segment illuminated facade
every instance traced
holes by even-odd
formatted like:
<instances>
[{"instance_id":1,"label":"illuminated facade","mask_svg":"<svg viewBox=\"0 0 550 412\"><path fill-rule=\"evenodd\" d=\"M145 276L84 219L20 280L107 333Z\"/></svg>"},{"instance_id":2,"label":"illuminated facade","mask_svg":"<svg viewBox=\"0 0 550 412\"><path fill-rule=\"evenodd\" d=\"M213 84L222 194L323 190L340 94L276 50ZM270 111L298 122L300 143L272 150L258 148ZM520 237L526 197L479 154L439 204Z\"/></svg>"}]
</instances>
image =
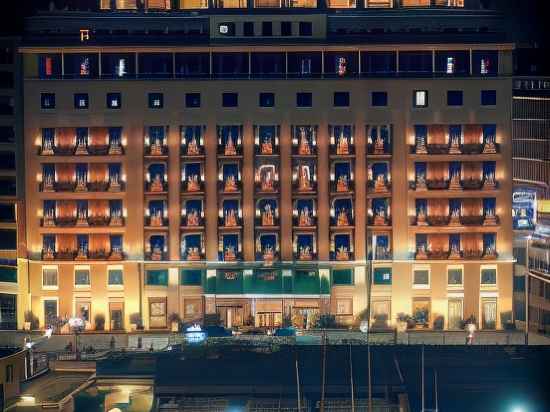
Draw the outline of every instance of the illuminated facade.
<instances>
[{"instance_id":1,"label":"illuminated facade","mask_svg":"<svg viewBox=\"0 0 550 412\"><path fill-rule=\"evenodd\" d=\"M187 322L217 313L226 326L278 326L286 321L310 328L321 314L333 314L339 323L350 324L365 312L370 294L372 318L376 327L393 326L398 313L413 315L419 328L460 328L462 320L473 315L484 329L500 328L512 311L512 255L510 118L512 46L499 31L499 15L467 9L469 25L490 26L488 32L458 34L440 27L455 27L461 21L447 10L414 8L427 32L422 35L389 31L391 16L408 25L409 2L368 1L364 8L392 6L387 10L366 10L358 14L335 14L324 8L313 13L266 10L259 14L212 12L202 14L105 11L80 14L77 27L66 21L64 12L31 18L23 52L25 109L27 256L19 265L29 281L19 278L23 306L31 310L42 326L59 316L82 316L91 328L129 330L141 319L146 329L167 329L174 313ZM101 1L101 9L132 8L137 2ZM49 40L48 29L61 27L56 46ZM464 8L463 2L444 2L433 5ZM169 3L149 1L149 11ZM436 30L428 20L440 19Z\"/></svg>"}]
</instances>

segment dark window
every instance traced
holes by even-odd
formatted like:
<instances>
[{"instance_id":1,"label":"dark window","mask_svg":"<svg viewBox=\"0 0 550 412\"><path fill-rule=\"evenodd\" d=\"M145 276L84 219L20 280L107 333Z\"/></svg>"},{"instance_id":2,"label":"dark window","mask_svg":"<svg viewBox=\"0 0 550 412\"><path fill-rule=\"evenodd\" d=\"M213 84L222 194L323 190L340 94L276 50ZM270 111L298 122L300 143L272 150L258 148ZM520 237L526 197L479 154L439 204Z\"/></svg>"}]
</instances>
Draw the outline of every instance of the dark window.
<instances>
[{"instance_id":1,"label":"dark window","mask_svg":"<svg viewBox=\"0 0 550 412\"><path fill-rule=\"evenodd\" d=\"M15 170L15 153L13 152L4 151L0 152L0 170Z\"/></svg>"},{"instance_id":2,"label":"dark window","mask_svg":"<svg viewBox=\"0 0 550 412\"><path fill-rule=\"evenodd\" d=\"M89 107L89 97L87 93L76 93L78 94L74 94L74 105L75 109L88 109Z\"/></svg>"},{"instance_id":3,"label":"dark window","mask_svg":"<svg viewBox=\"0 0 550 412\"><path fill-rule=\"evenodd\" d=\"M0 329L5 330L17 330L17 303L15 294L0 294Z\"/></svg>"},{"instance_id":4,"label":"dark window","mask_svg":"<svg viewBox=\"0 0 550 412\"><path fill-rule=\"evenodd\" d=\"M39 77L43 79L50 78L60 78L62 73L61 67L62 65L61 60L61 54L42 54L38 56L39 64Z\"/></svg>"},{"instance_id":5,"label":"dark window","mask_svg":"<svg viewBox=\"0 0 550 412\"><path fill-rule=\"evenodd\" d=\"M223 93L222 96L222 106L225 107L238 107L238 93Z\"/></svg>"},{"instance_id":6,"label":"dark window","mask_svg":"<svg viewBox=\"0 0 550 412\"><path fill-rule=\"evenodd\" d=\"M102 71L101 76L107 78L122 78L135 77L136 72L135 63L135 54L131 53L102 53L101 58L102 65L101 69Z\"/></svg>"},{"instance_id":7,"label":"dark window","mask_svg":"<svg viewBox=\"0 0 550 412\"><path fill-rule=\"evenodd\" d=\"M107 108L112 109L120 109L121 107L121 93L107 93L106 98L106 102Z\"/></svg>"},{"instance_id":8,"label":"dark window","mask_svg":"<svg viewBox=\"0 0 550 412\"><path fill-rule=\"evenodd\" d=\"M173 74L173 55L170 53L141 53L138 55L139 73L139 78L171 78Z\"/></svg>"},{"instance_id":9,"label":"dark window","mask_svg":"<svg viewBox=\"0 0 550 412\"><path fill-rule=\"evenodd\" d=\"M262 36L272 36L273 34L272 22L262 22Z\"/></svg>"},{"instance_id":10,"label":"dark window","mask_svg":"<svg viewBox=\"0 0 550 412\"><path fill-rule=\"evenodd\" d=\"M272 78L285 76L284 75L286 71L285 66L285 57L284 53L252 53L251 59L251 71L253 76L263 78L267 77Z\"/></svg>"},{"instance_id":11,"label":"dark window","mask_svg":"<svg viewBox=\"0 0 550 412\"><path fill-rule=\"evenodd\" d=\"M424 90L415 90L413 93L413 106L417 108L426 107L428 107L428 91Z\"/></svg>"},{"instance_id":12,"label":"dark window","mask_svg":"<svg viewBox=\"0 0 550 412\"><path fill-rule=\"evenodd\" d=\"M218 32L220 35L227 36L235 36L235 23L233 22L222 22L218 24Z\"/></svg>"},{"instance_id":13,"label":"dark window","mask_svg":"<svg viewBox=\"0 0 550 412\"><path fill-rule=\"evenodd\" d=\"M99 73L98 68L98 54L67 53L63 55L64 61L64 76L67 78L97 78Z\"/></svg>"},{"instance_id":14,"label":"dark window","mask_svg":"<svg viewBox=\"0 0 550 412\"><path fill-rule=\"evenodd\" d=\"M352 285L354 284L353 273L353 269L336 269L332 271L332 281L334 285Z\"/></svg>"},{"instance_id":15,"label":"dark window","mask_svg":"<svg viewBox=\"0 0 550 412\"><path fill-rule=\"evenodd\" d=\"M470 67L469 56L469 51L437 51L435 54L435 65L436 63L435 71L438 75L449 76L463 76L469 74Z\"/></svg>"},{"instance_id":16,"label":"dark window","mask_svg":"<svg viewBox=\"0 0 550 412\"><path fill-rule=\"evenodd\" d=\"M185 285L196 285L200 286L202 283L202 271L199 269L188 269L186 270L182 270L181 273L180 280L180 284Z\"/></svg>"},{"instance_id":17,"label":"dark window","mask_svg":"<svg viewBox=\"0 0 550 412\"><path fill-rule=\"evenodd\" d=\"M299 35L302 36L312 36L312 22L299 22Z\"/></svg>"},{"instance_id":18,"label":"dark window","mask_svg":"<svg viewBox=\"0 0 550 412\"><path fill-rule=\"evenodd\" d=\"M366 52L361 54L361 69L363 74L375 76L386 75L396 73L397 63L396 52Z\"/></svg>"},{"instance_id":19,"label":"dark window","mask_svg":"<svg viewBox=\"0 0 550 412\"><path fill-rule=\"evenodd\" d=\"M44 109L54 109L56 105L55 97L55 93L41 93L41 108Z\"/></svg>"},{"instance_id":20,"label":"dark window","mask_svg":"<svg viewBox=\"0 0 550 412\"><path fill-rule=\"evenodd\" d=\"M432 65L432 52L424 52L420 51L416 52L412 51L413 52L400 52L399 57L399 73L405 75L418 76L427 75L431 75L433 70Z\"/></svg>"},{"instance_id":21,"label":"dark window","mask_svg":"<svg viewBox=\"0 0 550 412\"><path fill-rule=\"evenodd\" d=\"M472 71L474 75L481 76L493 76L498 74L498 51L473 51L472 56Z\"/></svg>"},{"instance_id":22,"label":"dark window","mask_svg":"<svg viewBox=\"0 0 550 412\"><path fill-rule=\"evenodd\" d=\"M387 106L388 103L388 99L387 92L372 92L372 106Z\"/></svg>"},{"instance_id":23,"label":"dark window","mask_svg":"<svg viewBox=\"0 0 550 412\"><path fill-rule=\"evenodd\" d=\"M161 286L167 286L168 284L168 270L150 270L146 271L146 284L148 285Z\"/></svg>"},{"instance_id":24,"label":"dark window","mask_svg":"<svg viewBox=\"0 0 550 412\"><path fill-rule=\"evenodd\" d=\"M496 90L482 90L481 93L481 105L486 106L492 106L496 105L496 99L497 101L496 94Z\"/></svg>"},{"instance_id":25,"label":"dark window","mask_svg":"<svg viewBox=\"0 0 550 412\"><path fill-rule=\"evenodd\" d=\"M462 106L463 104L463 92L461 91L452 90L447 92L447 105L450 106Z\"/></svg>"},{"instance_id":26,"label":"dark window","mask_svg":"<svg viewBox=\"0 0 550 412\"><path fill-rule=\"evenodd\" d=\"M10 96L0 96L0 115L13 115L14 113L14 107L15 103L14 101L14 97Z\"/></svg>"},{"instance_id":27,"label":"dark window","mask_svg":"<svg viewBox=\"0 0 550 412\"><path fill-rule=\"evenodd\" d=\"M17 247L17 241L16 230L5 229L1 229L0 232L0 250L15 250Z\"/></svg>"},{"instance_id":28,"label":"dark window","mask_svg":"<svg viewBox=\"0 0 550 412\"><path fill-rule=\"evenodd\" d=\"M275 103L275 97L274 93L260 93L259 96L259 106L262 107L274 107Z\"/></svg>"},{"instance_id":29,"label":"dark window","mask_svg":"<svg viewBox=\"0 0 550 412\"><path fill-rule=\"evenodd\" d=\"M284 21L282 22L281 23L281 28L280 26L281 32L281 36L292 36L292 22L288 21Z\"/></svg>"},{"instance_id":30,"label":"dark window","mask_svg":"<svg viewBox=\"0 0 550 412\"><path fill-rule=\"evenodd\" d=\"M0 177L0 196L15 196L16 194L16 181L15 177Z\"/></svg>"},{"instance_id":31,"label":"dark window","mask_svg":"<svg viewBox=\"0 0 550 412\"><path fill-rule=\"evenodd\" d=\"M335 107L349 107L350 103L350 96L349 92L334 92L333 101L334 108Z\"/></svg>"},{"instance_id":32,"label":"dark window","mask_svg":"<svg viewBox=\"0 0 550 412\"><path fill-rule=\"evenodd\" d=\"M159 109L163 108L163 94L161 93L149 93L148 96L148 104L149 108L154 109Z\"/></svg>"},{"instance_id":33,"label":"dark window","mask_svg":"<svg viewBox=\"0 0 550 412\"><path fill-rule=\"evenodd\" d=\"M213 74L217 77L225 77L234 78L247 77L249 72L249 57L248 53L240 53L237 52L233 53L212 53L213 67Z\"/></svg>"},{"instance_id":34,"label":"dark window","mask_svg":"<svg viewBox=\"0 0 550 412\"><path fill-rule=\"evenodd\" d=\"M322 57L320 52L291 52L287 54L288 68L288 73L289 77L318 77L321 75Z\"/></svg>"},{"instance_id":35,"label":"dark window","mask_svg":"<svg viewBox=\"0 0 550 412\"><path fill-rule=\"evenodd\" d=\"M13 48L9 47L4 46L0 47L0 64L12 64L14 60L13 58L14 54L13 52Z\"/></svg>"},{"instance_id":36,"label":"dark window","mask_svg":"<svg viewBox=\"0 0 550 412\"><path fill-rule=\"evenodd\" d=\"M176 77L182 78L193 77L208 77L210 74L210 57L208 53L176 53L175 59L176 69Z\"/></svg>"},{"instance_id":37,"label":"dark window","mask_svg":"<svg viewBox=\"0 0 550 412\"><path fill-rule=\"evenodd\" d=\"M296 103L297 107L312 107L312 93L302 92L300 92L296 94Z\"/></svg>"},{"instance_id":38,"label":"dark window","mask_svg":"<svg viewBox=\"0 0 550 412\"><path fill-rule=\"evenodd\" d=\"M356 75L358 72L358 53L352 52L326 52L324 56L325 56L324 68L325 76L342 77L347 77Z\"/></svg>"},{"instance_id":39,"label":"dark window","mask_svg":"<svg viewBox=\"0 0 550 412\"><path fill-rule=\"evenodd\" d=\"M0 71L0 88L13 88L14 86L14 74L13 72L5 71Z\"/></svg>"},{"instance_id":40,"label":"dark window","mask_svg":"<svg viewBox=\"0 0 550 412\"><path fill-rule=\"evenodd\" d=\"M251 37L255 35L254 30L254 22L244 22L243 27L243 35L249 37Z\"/></svg>"},{"instance_id":41,"label":"dark window","mask_svg":"<svg viewBox=\"0 0 550 412\"><path fill-rule=\"evenodd\" d=\"M185 98L185 106L188 108L199 108L201 105L201 94L199 93L186 93Z\"/></svg>"},{"instance_id":42,"label":"dark window","mask_svg":"<svg viewBox=\"0 0 550 412\"><path fill-rule=\"evenodd\" d=\"M5 222L9 223L11 222L15 222L15 204L0 203L0 222Z\"/></svg>"},{"instance_id":43,"label":"dark window","mask_svg":"<svg viewBox=\"0 0 550 412\"><path fill-rule=\"evenodd\" d=\"M14 143L15 141L15 130L13 126L0 126L0 143Z\"/></svg>"}]
</instances>

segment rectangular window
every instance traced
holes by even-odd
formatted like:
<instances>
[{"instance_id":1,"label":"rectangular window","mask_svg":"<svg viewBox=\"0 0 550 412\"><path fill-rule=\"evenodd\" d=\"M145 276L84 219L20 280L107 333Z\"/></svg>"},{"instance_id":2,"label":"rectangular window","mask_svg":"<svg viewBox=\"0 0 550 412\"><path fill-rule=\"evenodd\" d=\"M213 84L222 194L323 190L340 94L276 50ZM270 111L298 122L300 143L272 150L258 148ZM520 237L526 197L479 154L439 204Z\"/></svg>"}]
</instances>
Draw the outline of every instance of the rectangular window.
<instances>
[{"instance_id":1,"label":"rectangular window","mask_svg":"<svg viewBox=\"0 0 550 412\"><path fill-rule=\"evenodd\" d=\"M312 22L299 22L299 36L312 36Z\"/></svg>"},{"instance_id":2,"label":"rectangular window","mask_svg":"<svg viewBox=\"0 0 550 412\"><path fill-rule=\"evenodd\" d=\"M112 109L120 109L121 107L121 94L119 93L108 93L106 96L106 102L107 108Z\"/></svg>"},{"instance_id":3,"label":"rectangular window","mask_svg":"<svg viewBox=\"0 0 550 412\"><path fill-rule=\"evenodd\" d=\"M0 196L15 196L16 194L16 181L15 177L0 177Z\"/></svg>"},{"instance_id":4,"label":"rectangular window","mask_svg":"<svg viewBox=\"0 0 550 412\"><path fill-rule=\"evenodd\" d=\"M448 279L448 287L452 288L453 287L462 287L463 285L463 269L460 267L448 267L447 271Z\"/></svg>"},{"instance_id":5,"label":"rectangular window","mask_svg":"<svg viewBox=\"0 0 550 412\"><path fill-rule=\"evenodd\" d=\"M131 53L102 53L101 58L101 66L102 71L101 76L103 78L111 78L115 79L135 77L135 54Z\"/></svg>"},{"instance_id":6,"label":"rectangular window","mask_svg":"<svg viewBox=\"0 0 550 412\"><path fill-rule=\"evenodd\" d=\"M14 368L12 364L6 366L5 375L5 383L13 383L14 381Z\"/></svg>"},{"instance_id":7,"label":"rectangular window","mask_svg":"<svg viewBox=\"0 0 550 412\"><path fill-rule=\"evenodd\" d=\"M12 126L0 126L0 143L15 143L15 128Z\"/></svg>"},{"instance_id":8,"label":"rectangular window","mask_svg":"<svg viewBox=\"0 0 550 412\"><path fill-rule=\"evenodd\" d=\"M284 77L286 70L285 53L251 53L251 73L253 77L258 77L263 78L267 77L272 78L279 78Z\"/></svg>"},{"instance_id":9,"label":"rectangular window","mask_svg":"<svg viewBox=\"0 0 550 412\"><path fill-rule=\"evenodd\" d=\"M5 71L0 71L0 88L8 89L14 87L14 76L13 72Z\"/></svg>"},{"instance_id":10,"label":"rectangular window","mask_svg":"<svg viewBox=\"0 0 550 412\"><path fill-rule=\"evenodd\" d=\"M186 108L199 108L201 105L201 94L199 93L186 93L185 96L185 104Z\"/></svg>"},{"instance_id":11,"label":"rectangular window","mask_svg":"<svg viewBox=\"0 0 550 412\"><path fill-rule=\"evenodd\" d=\"M273 34L273 27L272 22L262 22L262 36L272 36Z\"/></svg>"},{"instance_id":12,"label":"rectangular window","mask_svg":"<svg viewBox=\"0 0 550 412\"><path fill-rule=\"evenodd\" d=\"M228 53L212 53L212 60L213 64L212 68L212 72L215 77L238 78L243 78L248 76L249 72L249 53L232 52Z\"/></svg>"},{"instance_id":13,"label":"rectangular window","mask_svg":"<svg viewBox=\"0 0 550 412\"><path fill-rule=\"evenodd\" d=\"M41 79L56 78L60 78L62 73L61 67L62 65L61 58L61 54L42 54L38 56L39 76Z\"/></svg>"},{"instance_id":14,"label":"rectangular window","mask_svg":"<svg viewBox=\"0 0 550 412\"><path fill-rule=\"evenodd\" d=\"M274 107L275 101L275 97L274 93L260 93L259 96L259 106L262 107Z\"/></svg>"},{"instance_id":15,"label":"rectangular window","mask_svg":"<svg viewBox=\"0 0 550 412\"><path fill-rule=\"evenodd\" d=\"M89 97L87 93L76 93L78 94L74 94L74 105L75 109L88 109L89 107Z\"/></svg>"},{"instance_id":16,"label":"rectangular window","mask_svg":"<svg viewBox=\"0 0 550 412\"><path fill-rule=\"evenodd\" d=\"M454 90L450 90L448 91L447 92L447 105L450 106L462 106L463 104L463 93L462 91Z\"/></svg>"},{"instance_id":17,"label":"rectangular window","mask_svg":"<svg viewBox=\"0 0 550 412\"><path fill-rule=\"evenodd\" d=\"M90 271L89 267L78 267L78 265L75 269L74 275L75 277L74 281L75 287L89 287L90 285Z\"/></svg>"},{"instance_id":18,"label":"rectangular window","mask_svg":"<svg viewBox=\"0 0 550 412\"><path fill-rule=\"evenodd\" d=\"M484 106L495 106L497 98L496 97L496 90L482 90L481 93L481 105Z\"/></svg>"},{"instance_id":19,"label":"rectangular window","mask_svg":"<svg viewBox=\"0 0 550 412\"><path fill-rule=\"evenodd\" d=\"M199 269L185 269L181 270L180 279L180 285L196 286L200 286L202 283L202 271Z\"/></svg>"},{"instance_id":20,"label":"rectangular window","mask_svg":"<svg viewBox=\"0 0 550 412\"><path fill-rule=\"evenodd\" d=\"M312 107L312 93L302 92L300 92L296 94L296 106L299 107Z\"/></svg>"},{"instance_id":21,"label":"rectangular window","mask_svg":"<svg viewBox=\"0 0 550 412\"><path fill-rule=\"evenodd\" d=\"M12 223L16 221L15 204L5 203L0 203L0 222Z\"/></svg>"},{"instance_id":22,"label":"rectangular window","mask_svg":"<svg viewBox=\"0 0 550 412\"><path fill-rule=\"evenodd\" d=\"M0 96L0 115L13 115L14 113L15 102L14 97L10 96Z\"/></svg>"},{"instance_id":23,"label":"rectangular window","mask_svg":"<svg viewBox=\"0 0 550 412\"><path fill-rule=\"evenodd\" d=\"M173 75L173 53L139 53L138 56L139 78L171 78Z\"/></svg>"},{"instance_id":24,"label":"rectangular window","mask_svg":"<svg viewBox=\"0 0 550 412\"><path fill-rule=\"evenodd\" d=\"M210 55L207 53L175 53L175 74L177 78L206 78L210 77Z\"/></svg>"},{"instance_id":25,"label":"rectangular window","mask_svg":"<svg viewBox=\"0 0 550 412\"><path fill-rule=\"evenodd\" d=\"M254 30L254 22L244 22L243 25L243 35L247 37L251 37L255 35Z\"/></svg>"},{"instance_id":26,"label":"rectangular window","mask_svg":"<svg viewBox=\"0 0 550 412\"><path fill-rule=\"evenodd\" d=\"M11 151L0 151L0 170L15 170L16 167L15 152Z\"/></svg>"},{"instance_id":27,"label":"rectangular window","mask_svg":"<svg viewBox=\"0 0 550 412\"><path fill-rule=\"evenodd\" d=\"M392 269L390 268L374 268L373 275L373 284L376 285L391 285L392 283Z\"/></svg>"},{"instance_id":28,"label":"rectangular window","mask_svg":"<svg viewBox=\"0 0 550 412\"><path fill-rule=\"evenodd\" d=\"M166 328L167 324L167 298L165 297L163 298L149 298L149 328Z\"/></svg>"},{"instance_id":29,"label":"rectangular window","mask_svg":"<svg viewBox=\"0 0 550 412\"><path fill-rule=\"evenodd\" d=\"M53 93L41 93L41 108L44 109L54 109L56 104L55 99L55 94Z\"/></svg>"},{"instance_id":30,"label":"rectangular window","mask_svg":"<svg viewBox=\"0 0 550 412\"><path fill-rule=\"evenodd\" d=\"M382 107L387 106L388 103L388 99L387 92L372 92L372 106L375 107Z\"/></svg>"},{"instance_id":31,"label":"rectangular window","mask_svg":"<svg viewBox=\"0 0 550 412\"><path fill-rule=\"evenodd\" d=\"M0 229L0 250L17 250L17 231L10 229Z\"/></svg>"},{"instance_id":32,"label":"rectangular window","mask_svg":"<svg viewBox=\"0 0 550 412\"><path fill-rule=\"evenodd\" d=\"M498 74L498 51L473 51L472 56L472 60L473 74L477 76L493 76Z\"/></svg>"},{"instance_id":33,"label":"rectangular window","mask_svg":"<svg viewBox=\"0 0 550 412\"><path fill-rule=\"evenodd\" d=\"M428 289L430 286L430 270L427 268L417 268L413 269L413 288L418 289Z\"/></svg>"},{"instance_id":34,"label":"rectangular window","mask_svg":"<svg viewBox=\"0 0 550 412\"><path fill-rule=\"evenodd\" d=\"M109 268L108 271L108 286L123 286L123 272L122 268Z\"/></svg>"},{"instance_id":35,"label":"rectangular window","mask_svg":"<svg viewBox=\"0 0 550 412\"><path fill-rule=\"evenodd\" d=\"M42 271L42 285L43 289L57 289L58 287L58 272L57 267L44 267Z\"/></svg>"},{"instance_id":36,"label":"rectangular window","mask_svg":"<svg viewBox=\"0 0 550 412\"><path fill-rule=\"evenodd\" d=\"M64 61L64 76L67 78L97 78L99 73L98 67L99 55L95 54L66 53L63 57Z\"/></svg>"},{"instance_id":37,"label":"rectangular window","mask_svg":"<svg viewBox=\"0 0 550 412\"><path fill-rule=\"evenodd\" d=\"M496 329L497 315L497 298L482 298L481 302L482 318L482 322L481 327L485 330L492 330Z\"/></svg>"},{"instance_id":38,"label":"rectangular window","mask_svg":"<svg viewBox=\"0 0 550 412\"><path fill-rule=\"evenodd\" d=\"M334 107L349 107L350 103L350 96L349 92L335 92L333 98L333 103Z\"/></svg>"},{"instance_id":39,"label":"rectangular window","mask_svg":"<svg viewBox=\"0 0 550 412\"><path fill-rule=\"evenodd\" d=\"M490 267L492 268L484 268L482 267L481 271L481 275L480 284L483 286L496 286L497 284L497 272L496 268Z\"/></svg>"},{"instance_id":40,"label":"rectangular window","mask_svg":"<svg viewBox=\"0 0 550 412\"><path fill-rule=\"evenodd\" d=\"M57 316L58 318L58 301L55 299L44 300L44 321L46 328L53 326L58 321Z\"/></svg>"},{"instance_id":41,"label":"rectangular window","mask_svg":"<svg viewBox=\"0 0 550 412\"><path fill-rule=\"evenodd\" d=\"M371 51L361 53L361 73L368 76L383 76L395 73L397 68L397 53L392 51L388 52L369 52Z\"/></svg>"},{"instance_id":42,"label":"rectangular window","mask_svg":"<svg viewBox=\"0 0 550 412\"><path fill-rule=\"evenodd\" d=\"M421 108L428 107L428 91L424 90L415 90L413 94L413 106L416 108Z\"/></svg>"},{"instance_id":43,"label":"rectangular window","mask_svg":"<svg viewBox=\"0 0 550 412\"><path fill-rule=\"evenodd\" d=\"M235 31L236 33L235 27L236 27L234 22L222 22L218 24L218 32L220 35L227 36L235 36Z\"/></svg>"},{"instance_id":44,"label":"rectangular window","mask_svg":"<svg viewBox=\"0 0 550 412\"><path fill-rule=\"evenodd\" d=\"M332 279L333 285L352 285L354 284L353 279L353 269L336 269L332 271Z\"/></svg>"},{"instance_id":45,"label":"rectangular window","mask_svg":"<svg viewBox=\"0 0 550 412\"><path fill-rule=\"evenodd\" d=\"M428 51L405 51L399 53L399 73L403 75L416 76L422 76L431 75L433 70L432 59L432 52Z\"/></svg>"},{"instance_id":46,"label":"rectangular window","mask_svg":"<svg viewBox=\"0 0 550 412\"><path fill-rule=\"evenodd\" d=\"M6 294L2 293L0 296L0 330L17 330L17 295L13 294Z\"/></svg>"},{"instance_id":47,"label":"rectangular window","mask_svg":"<svg viewBox=\"0 0 550 412\"><path fill-rule=\"evenodd\" d=\"M282 22L281 23L281 28L280 26L281 32L281 36L292 36L292 22L288 21L284 21Z\"/></svg>"},{"instance_id":48,"label":"rectangular window","mask_svg":"<svg viewBox=\"0 0 550 412\"><path fill-rule=\"evenodd\" d=\"M146 285L153 286L167 286L168 284L168 270L149 270L147 271L146 272Z\"/></svg>"},{"instance_id":49,"label":"rectangular window","mask_svg":"<svg viewBox=\"0 0 550 412\"><path fill-rule=\"evenodd\" d=\"M149 93L148 96L148 104L149 108L154 109L159 109L163 108L163 94L161 93Z\"/></svg>"},{"instance_id":50,"label":"rectangular window","mask_svg":"<svg viewBox=\"0 0 550 412\"><path fill-rule=\"evenodd\" d=\"M223 93L222 96L222 106L225 107L238 107L238 93Z\"/></svg>"},{"instance_id":51,"label":"rectangular window","mask_svg":"<svg viewBox=\"0 0 550 412\"><path fill-rule=\"evenodd\" d=\"M4 265L0 265L0 282L13 283L17 283L17 267Z\"/></svg>"}]
</instances>

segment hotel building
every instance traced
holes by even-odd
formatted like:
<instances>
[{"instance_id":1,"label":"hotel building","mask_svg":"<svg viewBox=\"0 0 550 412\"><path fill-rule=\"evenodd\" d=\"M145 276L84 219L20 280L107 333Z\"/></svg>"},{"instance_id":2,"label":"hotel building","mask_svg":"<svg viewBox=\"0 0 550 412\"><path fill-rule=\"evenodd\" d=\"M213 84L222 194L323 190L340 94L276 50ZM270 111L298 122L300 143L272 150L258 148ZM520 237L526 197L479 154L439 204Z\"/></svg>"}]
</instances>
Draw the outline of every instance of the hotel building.
<instances>
[{"instance_id":1,"label":"hotel building","mask_svg":"<svg viewBox=\"0 0 550 412\"><path fill-rule=\"evenodd\" d=\"M394 326L399 313L412 315L418 328L459 329L463 320L474 316L481 329L499 329L512 318L512 147L511 143L512 51L501 16L472 1L329 1L325 4L307 0L285 2L224 0L219 2L102 0L94 12L48 12L28 19L22 54L25 104L26 254L19 262L19 307L31 311L42 328L60 317L82 317L91 329L130 330L141 321L145 329L165 330L176 313L184 321L197 321L217 313L226 326L275 326L287 322L310 328L321 314L333 314L338 323L351 324L364 314L369 304L374 327ZM20 310L19 327L25 321Z\"/></svg>"}]
</instances>

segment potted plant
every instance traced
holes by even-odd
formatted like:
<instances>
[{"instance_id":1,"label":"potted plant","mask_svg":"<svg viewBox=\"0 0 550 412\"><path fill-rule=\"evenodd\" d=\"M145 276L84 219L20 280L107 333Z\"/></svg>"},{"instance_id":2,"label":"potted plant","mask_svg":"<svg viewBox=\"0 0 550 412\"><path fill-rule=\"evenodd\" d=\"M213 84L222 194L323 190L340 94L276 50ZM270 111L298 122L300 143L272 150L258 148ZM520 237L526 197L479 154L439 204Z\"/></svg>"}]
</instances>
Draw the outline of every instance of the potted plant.
<instances>
[{"instance_id":1,"label":"potted plant","mask_svg":"<svg viewBox=\"0 0 550 412\"><path fill-rule=\"evenodd\" d=\"M397 314L397 319L396 317L397 325L397 331L400 332L405 332L409 326L409 323L411 319L412 319L410 315L401 312Z\"/></svg>"},{"instance_id":2,"label":"potted plant","mask_svg":"<svg viewBox=\"0 0 550 412\"><path fill-rule=\"evenodd\" d=\"M25 320L24 325L24 330L28 331L35 330L39 329L39 320L37 316L35 316L33 312L29 310L25 312L24 316Z\"/></svg>"},{"instance_id":3,"label":"potted plant","mask_svg":"<svg viewBox=\"0 0 550 412\"><path fill-rule=\"evenodd\" d=\"M139 313L134 313L130 315L130 323L131 331L135 332L137 330L141 328L142 324L141 318L141 314Z\"/></svg>"},{"instance_id":4,"label":"potted plant","mask_svg":"<svg viewBox=\"0 0 550 412\"><path fill-rule=\"evenodd\" d=\"M171 331L174 332L178 332L180 328L181 319L179 314L175 312L173 312L168 316L168 320L171 326Z\"/></svg>"},{"instance_id":5,"label":"potted plant","mask_svg":"<svg viewBox=\"0 0 550 412\"><path fill-rule=\"evenodd\" d=\"M102 314L96 314L94 318L95 327L96 331L104 331L105 329L105 316Z\"/></svg>"}]
</instances>

